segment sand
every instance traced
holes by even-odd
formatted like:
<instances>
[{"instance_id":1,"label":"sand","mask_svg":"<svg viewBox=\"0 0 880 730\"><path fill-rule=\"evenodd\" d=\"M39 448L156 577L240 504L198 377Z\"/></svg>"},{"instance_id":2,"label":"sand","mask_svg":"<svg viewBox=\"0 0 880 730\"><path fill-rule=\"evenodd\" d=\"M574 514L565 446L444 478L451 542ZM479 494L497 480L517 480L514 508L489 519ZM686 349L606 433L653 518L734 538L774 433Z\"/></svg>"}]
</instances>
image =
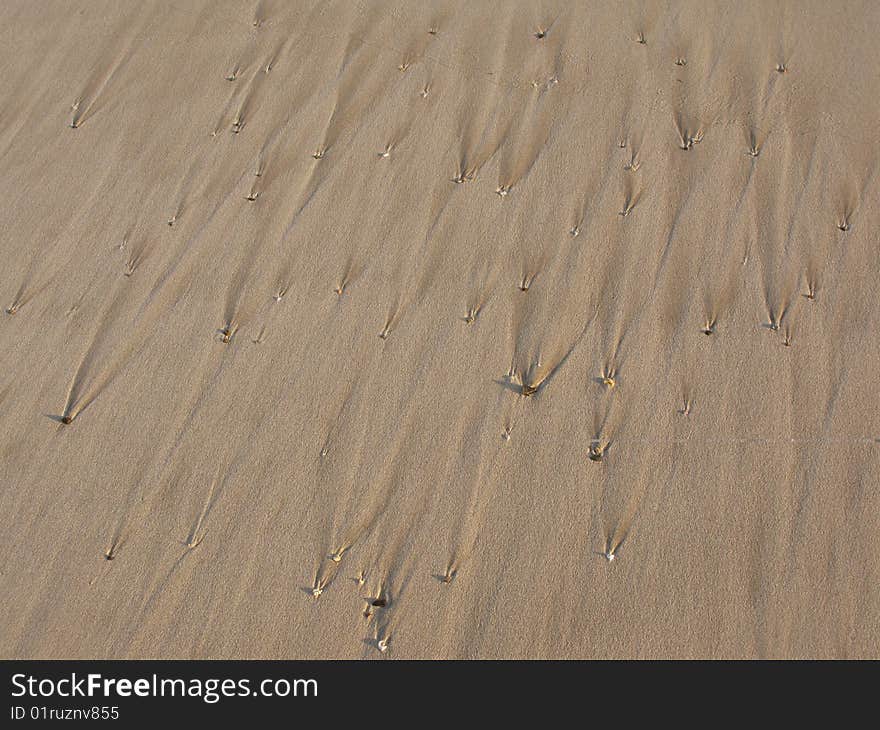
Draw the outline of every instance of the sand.
<instances>
[{"instance_id":1,"label":"sand","mask_svg":"<svg viewBox=\"0 0 880 730\"><path fill-rule=\"evenodd\" d=\"M0 348L0 656L7 658L880 658L880 380L878 206L880 131L880 6L875 2L389 2L15 1L0 6Z\"/></svg>"}]
</instances>

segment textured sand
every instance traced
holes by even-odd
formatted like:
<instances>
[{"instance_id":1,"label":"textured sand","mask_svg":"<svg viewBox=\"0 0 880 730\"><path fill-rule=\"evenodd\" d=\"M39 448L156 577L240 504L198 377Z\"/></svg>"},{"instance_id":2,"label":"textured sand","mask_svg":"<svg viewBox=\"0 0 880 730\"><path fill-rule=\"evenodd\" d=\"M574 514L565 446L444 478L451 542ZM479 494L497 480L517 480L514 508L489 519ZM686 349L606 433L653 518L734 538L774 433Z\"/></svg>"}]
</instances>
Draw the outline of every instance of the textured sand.
<instances>
[{"instance_id":1,"label":"textured sand","mask_svg":"<svg viewBox=\"0 0 880 730\"><path fill-rule=\"evenodd\" d=\"M563 657L880 657L880 336L878 164L880 117L880 4L873 2L545 2L95 2L5 1L0 6L0 293L8 313L0 315L0 654L4 657L544 658Z\"/></svg>"}]
</instances>

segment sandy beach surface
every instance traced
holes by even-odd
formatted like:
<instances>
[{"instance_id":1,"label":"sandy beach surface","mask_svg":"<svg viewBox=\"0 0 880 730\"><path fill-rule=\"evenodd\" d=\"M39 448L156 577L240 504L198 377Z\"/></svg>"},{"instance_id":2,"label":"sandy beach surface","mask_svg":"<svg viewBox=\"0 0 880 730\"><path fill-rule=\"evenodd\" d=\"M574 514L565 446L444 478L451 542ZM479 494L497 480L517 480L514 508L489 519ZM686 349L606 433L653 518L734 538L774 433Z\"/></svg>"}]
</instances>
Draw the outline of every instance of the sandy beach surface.
<instances>
[{"instance_id":1,"label":"sandy beach surface","mask_svg":"<svg viewBox=\"0 0 880 730\"><path fill-rule=\"evenodd\" d=\"M0 5L0 556L0 656L7 658L880 658L880 292L880 63L878 2L513 2L7 0Z\"/></svg>"}]
</instances>

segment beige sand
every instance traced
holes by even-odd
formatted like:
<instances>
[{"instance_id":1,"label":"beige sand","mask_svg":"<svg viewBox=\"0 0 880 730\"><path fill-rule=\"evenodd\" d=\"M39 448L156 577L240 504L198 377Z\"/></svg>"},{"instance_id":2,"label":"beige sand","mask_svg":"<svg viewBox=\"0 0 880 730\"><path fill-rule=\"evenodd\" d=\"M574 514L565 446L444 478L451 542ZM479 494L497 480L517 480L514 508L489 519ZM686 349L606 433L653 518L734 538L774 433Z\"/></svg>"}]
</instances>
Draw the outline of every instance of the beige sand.
<instances>
[{"instance_id":1,"label":"beige sand","mask_svg":"<svg viewBox=\"0 0 880 730\"><path fill-rule=\"evenodd\" d=\"M541 2L145 2L18 2L0 7L0 292L10 313L0 315L0 654L4 657L550 658L557 657L880 657L880 408L878 197L880 4L868 2Z\"/></svg>"}]
</instances>

